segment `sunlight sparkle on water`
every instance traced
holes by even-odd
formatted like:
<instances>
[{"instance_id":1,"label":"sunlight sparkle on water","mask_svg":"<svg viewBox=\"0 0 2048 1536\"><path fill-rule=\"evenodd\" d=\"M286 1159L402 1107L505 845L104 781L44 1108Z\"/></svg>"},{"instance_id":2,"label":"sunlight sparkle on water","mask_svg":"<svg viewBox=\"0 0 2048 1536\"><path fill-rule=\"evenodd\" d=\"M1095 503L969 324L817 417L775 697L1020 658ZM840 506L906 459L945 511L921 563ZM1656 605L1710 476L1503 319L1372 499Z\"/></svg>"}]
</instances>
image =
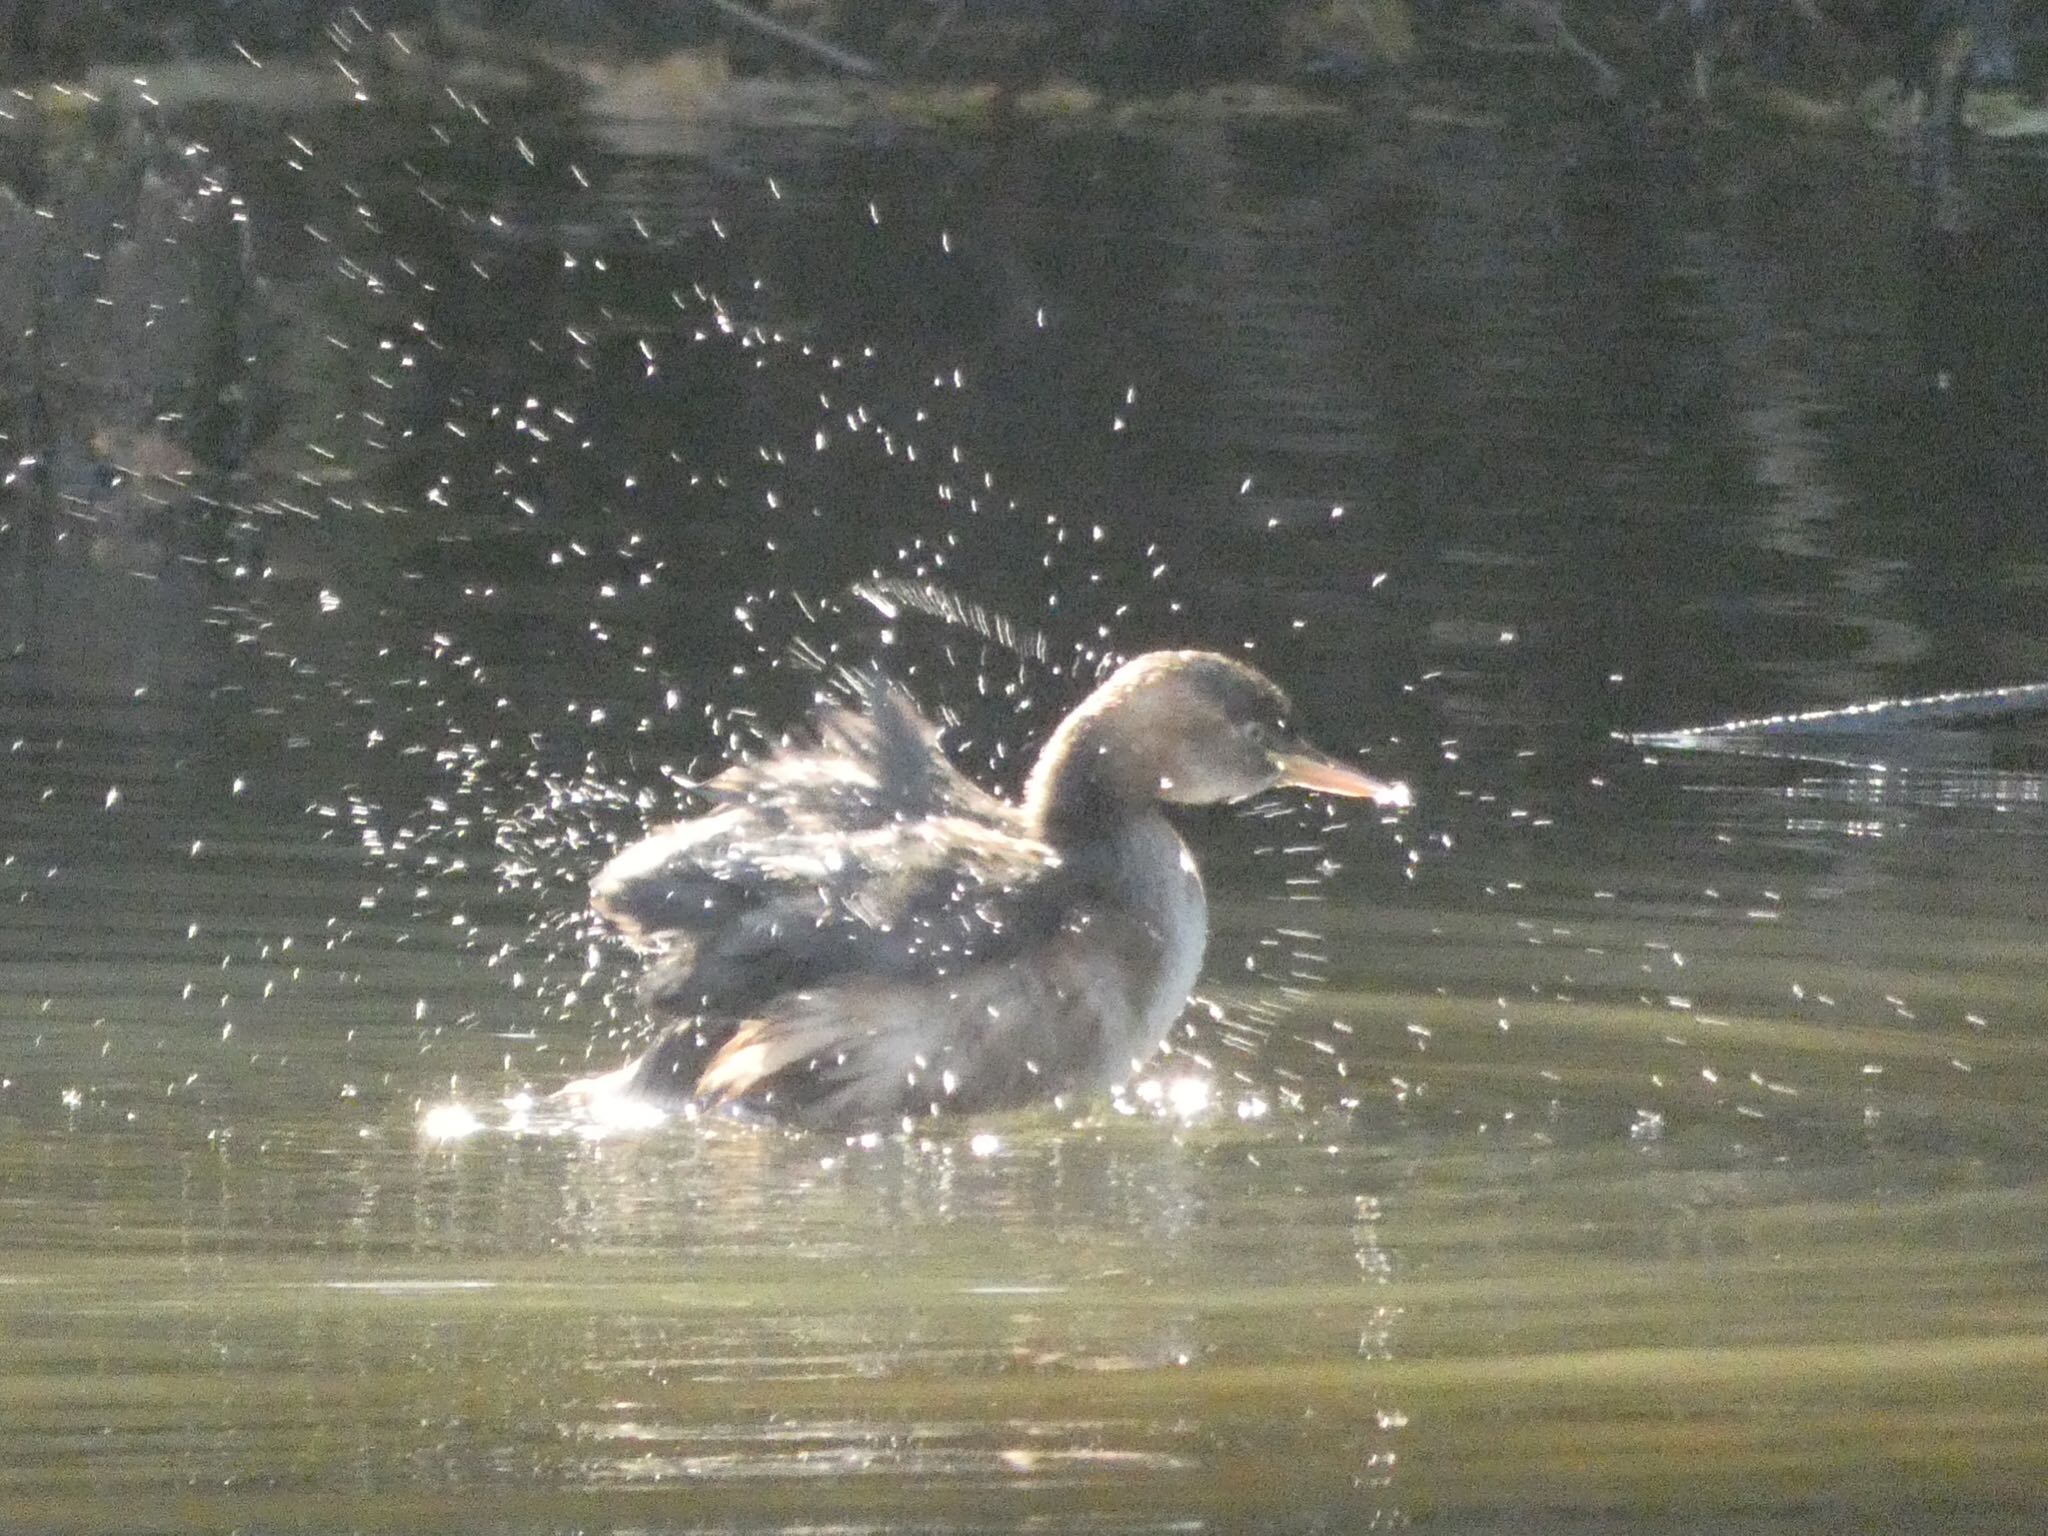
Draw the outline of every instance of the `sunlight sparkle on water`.
<instances>
[{"instance_id":1,"label":"sunlight sparkle on water","mask_svg":"<svg viewBox=\"0 0 2048 1536\"><path fill-rule=\"evenodd\" d=\"M440 1142L456 1141L467 1138L483 1128L483 1121L464 1104L451 1102L434 1106L425 1111L420 1120L420 1134L424 1139Z\"/></svg>"},{"instance_id":2,"label":"sunlight sparkle on water","mask_svg":"<svg viewBox=\"0 0 2048 1536\"><path fill-rule=\"evenodd\" d=\"M1213 1090L1209 1080L1195 1075L1185 1075L1173 1078L1145 1078L1133 1084L1131 1092L1141 1103L1155 1110L1163 1110L1183 1120L1192 1120L1207 1112L1213 1105Z\"/></svg>"},{"instance_id":3,"label":"sunlight sparkle on water","mask_svg":"<svg viewBox=\"0 0 2048 1536\"><path fill-rule=\"evenodd\" d=\"M532 1112L537 1102L533 1094L523 1091L502 1099L501 1103L507 1114L505 1125L506 1130L516 1134L530 1129Z\"/></svg>"}]
</instances>

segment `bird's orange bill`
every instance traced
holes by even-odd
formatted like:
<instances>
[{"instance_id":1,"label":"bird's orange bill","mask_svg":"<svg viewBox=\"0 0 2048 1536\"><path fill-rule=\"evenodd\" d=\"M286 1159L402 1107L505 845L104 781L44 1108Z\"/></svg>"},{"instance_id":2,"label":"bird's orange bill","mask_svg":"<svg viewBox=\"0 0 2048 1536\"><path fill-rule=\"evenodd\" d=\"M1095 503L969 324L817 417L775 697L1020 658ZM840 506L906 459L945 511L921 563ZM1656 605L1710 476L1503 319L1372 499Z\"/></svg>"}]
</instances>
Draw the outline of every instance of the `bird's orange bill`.
<instances>
[{"instance_id":1,"label":"bird's orange bill","mask_svg":"<svg viewBox=\"0 0 2048 1536\"><path fill-rule=\"evenodd\" d=\"M1405 808L1413 804L1413 794L1404 782L1376 779L1333 759L1306 752L1276 753L1274 760L1280 771L1279 784L1347 797L1368 798L1379 804Z\"/></svg>"}]
</instances>

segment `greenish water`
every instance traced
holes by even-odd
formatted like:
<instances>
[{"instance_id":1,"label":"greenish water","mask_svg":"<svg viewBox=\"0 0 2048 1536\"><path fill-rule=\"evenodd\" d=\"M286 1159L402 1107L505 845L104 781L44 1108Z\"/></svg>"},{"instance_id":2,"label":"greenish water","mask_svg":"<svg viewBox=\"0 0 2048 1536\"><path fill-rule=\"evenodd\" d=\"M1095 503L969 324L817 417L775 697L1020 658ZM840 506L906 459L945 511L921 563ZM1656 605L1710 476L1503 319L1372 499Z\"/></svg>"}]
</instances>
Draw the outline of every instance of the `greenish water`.
<instances>
[{"instance_id":1,"label":"greenish water","mask_svg":"<svg viewBox=\"0 0 2048 1536\"><path fill-rule=\"evenodd\" d=\"M53 216L9 234L44 350L9 365L9 455L41 459L0 502L0 1220L0 1528L25 1531L2020 1531L2048 1518L2048 829L2038 720L1959 732L1935 767L1885 773L1789 759L1644 758L1607 732L2048 676L2034 253L1987 239L1932 273L1908 260L1901 171L1861 142L1718 142L1673 158L1536 123L1395 118L1308 140L1263 130L945 140L738 132L619 144L584 126L450 113L187 123L170 149L13 143L16 191ZM852 1144L718 1123L597 1136L529 1101L630 1048L629 963L582 923L580 879L673 798L661 770L718 760L730 705L787 720L811 684L780 661L791 642L867 654L882 625L842 591L874 567L931 574L1070 645L1253 641L1322 739L1413 779L1420 803L1400 824L1336 825L1308 809L1192 821L1218 912L1204 1015L1172 1068L1207 1091L1190 1117L1098 1105ZM959 716L964 762L1004 784L1075 684L932 621L903 620L888 652ZM98 434L111 425L176 442L192 467L138 486ZM245 200L246 237L215 220L195 173ZM2039 166L2002 166L2005 196L2039 199ZM1031 710L976 684L1024 677Z\"/></svg>"}]
</instances>

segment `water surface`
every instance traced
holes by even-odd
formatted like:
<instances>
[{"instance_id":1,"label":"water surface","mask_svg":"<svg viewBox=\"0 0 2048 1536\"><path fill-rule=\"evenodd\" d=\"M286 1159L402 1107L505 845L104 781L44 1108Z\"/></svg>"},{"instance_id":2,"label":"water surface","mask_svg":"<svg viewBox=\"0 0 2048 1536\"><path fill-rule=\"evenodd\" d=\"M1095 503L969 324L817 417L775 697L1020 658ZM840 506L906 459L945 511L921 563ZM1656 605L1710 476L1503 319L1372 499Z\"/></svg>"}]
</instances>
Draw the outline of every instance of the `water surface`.
<instances>
[{"instance_id":1,"label":"water surface","mask_svg":"<svg viewBox=\"0 0 2048 1536\"><path fill-rule=\"evenodd\" d=\"M1479 103L1336 125L987 132L611 128L444 105L286 119L213 110L100 142L86 125L14 141L8 306L37 339L5 366L11 478L0 504L0 958L1 1526L26 1530L1715 1531L2024 1529L2048 1516L2048 869L2040 724L2014 719L1862 763L1645 754L1608 733L2048 677L2038 252L1988 234L1923 268L1900 166L1866 141L1717 138L1665 151ZM791 720L818 681L802 658L886 659L953 714L961 761L1007 787L1102 651L1173 642L1252 648L1324 741L1412 779L1419 808L1393 824L1290 803L1193 819L1218 914L1204 1011L1166 1076L1202 1085L1191 1116L1097 1105L854 1145L719 1124L583 1135L528 1102L631 1048L630 965L583 922L581 882L615 842L676 805L675 780ZM935 580L1045 636L1044 660L846 593L872 571ZM2038 161L1978 169L2014 205L2039 204ZM436 1140L422 1121L454 1103L482 1129Z\"/></svg>"}]
</instances>

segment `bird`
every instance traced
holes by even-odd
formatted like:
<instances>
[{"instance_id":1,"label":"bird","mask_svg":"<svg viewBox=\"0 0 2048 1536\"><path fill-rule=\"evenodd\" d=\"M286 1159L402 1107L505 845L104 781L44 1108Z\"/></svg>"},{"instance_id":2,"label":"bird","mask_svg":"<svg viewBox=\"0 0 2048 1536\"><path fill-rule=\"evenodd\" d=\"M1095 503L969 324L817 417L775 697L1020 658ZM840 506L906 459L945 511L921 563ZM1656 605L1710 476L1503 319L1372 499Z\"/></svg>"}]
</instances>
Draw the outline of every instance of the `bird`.
<instances>
[{"instance_id":1,"label":"bird","mask_svg":"<svg viewBox=\"0 0 2048 1536\"><path fill-rule=\"evenodd\" d=\"M1406 808L1408 786L1373 777L1309 745L1297 734L1287 694L1250 664L1211 651L1163 649L1121 664L1052 730L1014 803L982 789L948 760L937 730L898 683L867 676L859 706L821 706L809 741L724 770L702 785L703 813L652 831L608 860L590 886L593 911L648 962L639 992L660 1033L637 1060L563 1091L586 1104L617 1095L664 1108L726 1106L805 1129L853 1132L904 1127L935 1114L973 1115L1099 1093L1127 1080L1166 1042L1200 973L1207 936L1207 899L1194 855L1167 818L1167 808L1235 802L1281 785Z\"/></svg>"}]
</instances>

